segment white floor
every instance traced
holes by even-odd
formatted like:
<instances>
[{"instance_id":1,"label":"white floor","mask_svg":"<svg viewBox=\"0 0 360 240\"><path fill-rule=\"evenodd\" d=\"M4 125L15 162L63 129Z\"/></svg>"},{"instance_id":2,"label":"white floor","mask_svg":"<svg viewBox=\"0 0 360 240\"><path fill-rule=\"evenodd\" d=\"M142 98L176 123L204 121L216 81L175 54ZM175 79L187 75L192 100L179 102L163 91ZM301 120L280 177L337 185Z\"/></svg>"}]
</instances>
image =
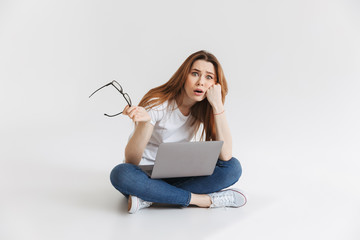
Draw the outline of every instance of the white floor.
<instances>
[{"instance_id":1,"label":"white floor","mask_svg":"<svg viewBox=\"0 0 360 240\"><path fill-rule=\"evenodd\" d=\"M86 128L77 132L65 131L43 132L39 135L33 130L12 132L6 134L6 149L2 149L0 216L0 239L126 239L188 239L221 239L226 236L238 239L360 239L360 190L358 185L359 179L355 166L338 165L329 157L328 165L322 160L319 165L311 164L313 159L287 159L287 151L270 155L268 149L264 148L256 153L247 148L248 156L243 156L244 174L236 186L245 190L249 198L248 205L238 209L215 209L156 207L145 209L133 215L127 213L126 199L112 187L109 181L109 172L118 160L114 158L114 148L120 142L104 140L105 136L92 137ZM110 146L106 146L108 142L115 142Z\"/></svg>"}]
</instances>

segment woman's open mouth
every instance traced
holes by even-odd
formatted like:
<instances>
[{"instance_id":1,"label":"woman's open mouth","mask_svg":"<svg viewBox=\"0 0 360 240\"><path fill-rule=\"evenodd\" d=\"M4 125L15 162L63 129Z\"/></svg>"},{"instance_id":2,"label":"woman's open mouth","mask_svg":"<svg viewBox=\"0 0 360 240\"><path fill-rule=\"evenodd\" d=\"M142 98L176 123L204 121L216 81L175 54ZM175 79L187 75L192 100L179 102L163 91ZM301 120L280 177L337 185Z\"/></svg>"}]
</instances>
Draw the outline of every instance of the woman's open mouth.
<instances>
[{"instance_id":1,"label":"woman's open mouth","mask_svg":"<svg viewBox=\"0 0 360 240\"><path fill-rule=\"evenodd\" d=\"M203 95L204 91L200 89L196 89L195 91L194 89L194 93L196 96L200 96Z\"/></svg>"}]
</instances>

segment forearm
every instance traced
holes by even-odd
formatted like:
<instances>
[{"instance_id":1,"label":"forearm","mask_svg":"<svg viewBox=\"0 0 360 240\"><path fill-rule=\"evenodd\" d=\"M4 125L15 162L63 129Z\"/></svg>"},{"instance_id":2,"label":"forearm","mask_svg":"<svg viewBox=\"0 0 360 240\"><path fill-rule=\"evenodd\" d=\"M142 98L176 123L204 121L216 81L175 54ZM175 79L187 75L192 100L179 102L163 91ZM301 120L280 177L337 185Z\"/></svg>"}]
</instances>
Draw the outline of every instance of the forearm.
<instances>
[{"instance_id":1,"label":"forearm","mask_svg":"<svg viewBox=\"0 0 360 240\"><path fill-rule=\"evenodd\" d=\"M140 162L145 148L152 134L153 129L153 125L149 122L141 122L137 124L133 135L130 139L125 149L125 162L127 163L131 163L137 166Z\"/></svg>"},{"instance_id":2,"label":"forearm","mask_svg":"<svg viewBox=\"0 0 360 240\"><path fill-rule=\"evenodd\" d=\"M224 143L222 149L220 153L220 157L219 158L226 161L231 159L232 157L232 138L229 126L226 117L226 111L225 113L223 104L218 106L213 107L214 116L216 131L216 140L220 141L224 141Z\"/></svg>"}]
</instances>

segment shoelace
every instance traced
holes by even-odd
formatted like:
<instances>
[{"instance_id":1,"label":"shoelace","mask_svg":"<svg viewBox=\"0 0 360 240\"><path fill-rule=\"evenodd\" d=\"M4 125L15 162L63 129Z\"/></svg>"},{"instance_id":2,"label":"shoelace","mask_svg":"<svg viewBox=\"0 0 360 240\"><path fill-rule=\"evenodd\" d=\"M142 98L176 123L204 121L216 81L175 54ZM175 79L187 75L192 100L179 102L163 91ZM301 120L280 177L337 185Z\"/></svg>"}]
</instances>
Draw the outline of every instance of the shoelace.
<instances>
[{"instance_id":1,"label":"shoelace","mask_svg":"<svg viewBox=\"0 0 360 240\"><path fill-rule=\"evenodd\" d=\"M213 204L216 206L221 206L225 208L230 204L233 204L234 202L234 197L232 192L222 192L224 193L214 195L212 201L213 199Z\"/></svg>"},{"instance_id":2,"label":"shoelace","mask_svg":"<svg viewBox=\"0 0 360 240\"><path fill-rule=\"evenodd\" d=\"M148 202L143 200L140 200L140 209L143 208L144 208L148 207L152 205L152 202Z\"/></svg>"}]
</instances>

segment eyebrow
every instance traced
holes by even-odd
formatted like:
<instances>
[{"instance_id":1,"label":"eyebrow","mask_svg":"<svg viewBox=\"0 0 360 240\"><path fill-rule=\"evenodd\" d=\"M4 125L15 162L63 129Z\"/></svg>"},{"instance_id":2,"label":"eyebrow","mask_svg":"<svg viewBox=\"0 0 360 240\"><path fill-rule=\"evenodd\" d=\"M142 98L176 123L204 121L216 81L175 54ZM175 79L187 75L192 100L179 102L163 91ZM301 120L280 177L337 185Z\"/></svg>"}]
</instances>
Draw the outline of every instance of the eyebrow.
<instances>
[{"instance_id":1,"label":"eyebrow","mask_svg":"<svg viewBox=\"0 0 360 240\"><path fill-rule=\"evenodd\" d=\"M191 69L194 70L198 72L202 72L201 71L195 68ZM206 73L211 74L215 76L215 74L211 72L207 71L206 72Z\"/></svg>"}]
</instances>

